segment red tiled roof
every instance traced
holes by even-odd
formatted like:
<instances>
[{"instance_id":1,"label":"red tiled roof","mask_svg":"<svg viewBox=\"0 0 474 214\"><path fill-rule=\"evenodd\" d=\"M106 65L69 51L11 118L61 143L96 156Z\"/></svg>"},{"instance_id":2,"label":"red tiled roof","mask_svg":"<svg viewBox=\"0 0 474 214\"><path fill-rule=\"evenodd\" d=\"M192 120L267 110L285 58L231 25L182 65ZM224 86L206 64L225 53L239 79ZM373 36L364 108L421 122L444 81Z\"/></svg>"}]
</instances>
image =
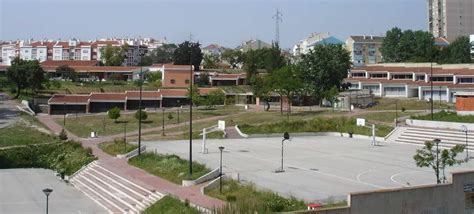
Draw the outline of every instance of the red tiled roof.
<instances>
[{"instance_id":1,"label":"red tiled roof","mask_svg":"<svg viewBox=\"0 0 474 214\"><path fill-rule=\"evenodd\" d=\"M199 92L200 95L204 95L208 94L213 91L220 90L222 91L222 89L218 88L198 88Z\"/></svg>"},{"instance_id":2,"label":"red tiled roof","mask_svg":"<svg viewBox=\"0 0 474 214\"><path fill-rule=\"evenodd\" d=\"M142 99L161 99L161 93L158 91L142 91ZM126 95L127 99L139 99L139 91L126 91Z\"/></svg>"},{"instance_id":3,"label":"red tiled roof","mask_svg":"<svg viewBox=\"0 0 474 214\"><path fill-rule=\"evenodd\" d=\"M400 67L380 66L368 66L364 67L353 68L350 72L363 72L367 71L369 73L378 72L382 72L387 71L393 73L398 73L396 72L403 73L431 73L431 68L429 67ZM464 75L469 74L474 75L474 69L464 68L447 68L433 67L433 74L460 74Z\"/></svg>"},{"instance_id":4,"label":"red tiled roof","mask_svg":"<svg viewBox=\"0 0 474 214\"><path fill-rule=\"evenodd\" d=\"M62 48L69 48L69 42L58 42L53 46L62 46Z\"/></svg>"},{"instance_id":5,"label":"red tiled roof","mask_svg":"<svg viewBox=\"0 0 474 214\"><path fill-rule=\"evenodd\" d=\"M90 97L90 101L110 101L125 102L126 93L91 93Z\"/></svg>"},{"instance_id":6,"label":"red tiled roof","mask_svg":"<svg viewBox=\"0 0 474 214\"><path fill-rule=\"evenodd\" d=\"M161 89L160 92L161 93L163 97L186 97L188 91L186 90L188 89Z\"/></svg>"},{"instance_id":7,"label":"red tiled roof","mask_svg":"<svg viewBox=\"0 0 474 214\"><path fill-rule=\"evenodd\" d=\"M85 104L87 103L90 96L91 95L65 95L55 94L57 95L53 95L53 97L48 100L48 104Z\"/></svg>"},{"instance_id":8,"label":"red tiled roof","mask_svg":"<svg viewBox=\"0 0 474 214\"><path fill-rule=\"evenodd\" d=\"M59 61L51 60L47 60L43 62L42 61L41 66L46 67L57 67L62 65L75 66L94 66L98 65L99 61L95 60L57 60Z\"/></svg>"},{"instance_id":9,"label":"red tiled roof","mask_svg":"<svg viewBox=\"0 0 474 214\"><path fill-rule=\"evenodd\" d=\"M246 74L245 73L235 74L222 74L218 73L213 76L210 77L214 80L225 79L234 79L236 80L240 78L246 78Z\"/></svg>"},{"instance_id":10,"label":"red tiled roof","mask_svg":"<svg viewBox=\"0 0 474 214\"><path fill-rule=\"evenodd\" d=\"M369 83L373 83L394 84L405 84L413 86L426 86L424 87L431 86L430 82L420 81L405 80L401 80L375 79L355 78L348 78L344 79L344 82L349 82L353 83L354 82ZM470 88L474 89L474 84L454 84L451 82L433 82L433 86L436 87L442 86L452 88Z\"/></svg>"},{"instance_id":11,"label":"red tiled roof","mask_svg":"<svg viewBox=\"0 0 474 214\"><path fill-rule=\"evenodd\" d=\"M167 69L173 70L188 71L191 69L190 65L180 65L168 64L164 64L165 71Z\"/></svg>"},{"instance_id":12,"label":"red tiled roof","mask_svg":"<svg viewBox=\"0 0 474 214\"><path fill-rule=\"evenodd\" d=\"M140 67L134 66L71 66L78 72L121 72L126 73L133 72L140 69Z\"/></svg>"},{"instance_id":13,"label":"red tiled roof","mask_svg":"<svg viewBox=\"0 0 474 214\"><path fill-rule=\"evenodd\" d=\"M52 48L54 46L55 42L46 42L36 41L38 42L34 42L30 44L33 47L46 46L48 48Z\"/></svg>"}]
</instances>

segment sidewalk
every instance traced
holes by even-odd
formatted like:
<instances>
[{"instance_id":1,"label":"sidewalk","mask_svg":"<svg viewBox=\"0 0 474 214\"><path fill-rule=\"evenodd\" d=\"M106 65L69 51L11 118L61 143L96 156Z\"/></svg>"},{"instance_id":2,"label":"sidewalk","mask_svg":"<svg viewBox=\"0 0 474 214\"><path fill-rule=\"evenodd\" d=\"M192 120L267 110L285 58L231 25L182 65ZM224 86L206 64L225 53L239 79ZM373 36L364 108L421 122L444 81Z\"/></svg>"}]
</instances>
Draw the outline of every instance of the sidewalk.
<instances>
[{"instance_id":1,"label":"sidewalk","mask_svg":"<svg viewBox=\"0 0 474 214\"><path fill-rule=\"evenodd\" d=\"M104 167L131 181L162 193L167 193L177 197L182 200L189 200L189 203L210 209L217 208L224 206L227 202L201 194L199 186L193 187L184 187L173 183L157 176L152 175L145 171L136 167L129 165L126 159L119 159L111 156L102 151L97 145L100 143L110 141L119 136L109 136L101 138L88 139L80 138L69 132L68 133L69 139L81 142L84 147L92 149L93 153L98 159L100 164ZM39 116L38 119L55 133L59 133L63 128L58 124L49 116ZM150 128L152 129L142 130L142 133L154 131L157 128ZM197 121L217 119L214 117L212 118L207 118ZM127 133L127 135L137 134L138 131ZM178 126L181 124L177 124L174 126ZM157 130L161 130L160 126Z\"/></svg>"}]
</instances>

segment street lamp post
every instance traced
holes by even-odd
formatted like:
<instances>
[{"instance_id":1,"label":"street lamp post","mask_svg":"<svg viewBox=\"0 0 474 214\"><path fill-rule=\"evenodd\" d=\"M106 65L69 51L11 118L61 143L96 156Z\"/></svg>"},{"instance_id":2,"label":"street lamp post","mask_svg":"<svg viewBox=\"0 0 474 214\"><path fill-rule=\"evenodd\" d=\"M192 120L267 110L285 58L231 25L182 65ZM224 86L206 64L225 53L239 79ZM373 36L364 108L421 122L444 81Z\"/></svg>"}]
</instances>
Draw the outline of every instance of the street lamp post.
<instances>
[{"instance_id":1,"label":"street lamp post","mask_svg":"<svg viewBox=\"0 0 474 214\"><path fill-rule=\"evenodd\" d=\"M165 136L165 110L166 109L162 108L162 136Z\"/></svg>"},{"instance_id":2,"label":"street lamp post","mask_svg":"<svg viewBox=\"0 0 474 214\"><path fill-rule=\"evenodd\" d=\"M436 160L436 172L437 182L438 184L441 183L439 176L439 143L442 141L439 139L434 139L433 141L436 145L436 158L435 156Z\"/></svg>"},{"instance_id":3,"label":"street lamp post","mask_svg":"<svg viewBox=\"0 0 474 214\"><path fill-rule=\"evenodd\" d=\"M138 137L138 155L141 155L141 134L142 116L142 94L143 76L143 66L140 62L140 69L139 88L139 118ZM138 50L140 58L144 56L144 55L139 46Z\"/></svg>"},{"instance_id":4,"label":"street lamp post","mask_svg":"<svg viewBox=\"0 0 474 214\"><path fill-rule=\"evenodd\" d=\"M189 91L190 97L190 102L189 123L189 178L193 177L192 176L192 117L193 97L193 80L194 74L192 60L192 49L190 52L190 76L189 85L190 93ZM190 35L190 40L189 42L191 47L192 45L191 43L192 35Z\"/></svg>"},{"instance_id":5,"label":"street lamp post","mask_svg":"<svg viewBox=\"0 0 474 214\"><path fill-rule=\"evenodd\" d=\"M222 193L222 174L223 176L222 169L222 156L224 148L225 147L221 146L219 147L220 153L220 172L219 170L220 174L219 172L220 188L220 193Z\"/></svg>"},{"instance_id":6,"label":"street lamp post","mask_svg":"<svg viewBox=\"0 0 474 214\"><path fill-rule=\"evenodd\" d=\"M48 211L49 203L49 196L53 191L52 189L48 188L42 190L43 192L46 196L46 214L48 214L49 210Z\"/></svg>"},{"instance_id":7,"label":"street lamp post","mask_svg":"<svg viewBox=\"0 0 474 214\"><path fill-rule=\"evenodd\" d=\"M467 162L469 160L468 147L468 130L467 126L463 125L461 127L461 131L465 133L465 144L466 156L465 161Z\"/></svg>"},{"instance_id":8,"label":"street lamp post","mask_svg":"<svg viewBox=\"0 0 474 214\"><path fill-rule=\"evenodd\" d=\"M284 166L283 168L284 164L284 143L285 141L290 139L289 133L287 132L285 132L283 136L282 142L281 145L281 165L280 170L275 171L278 172L284 172Z\"/></svg>"}]
</instances>

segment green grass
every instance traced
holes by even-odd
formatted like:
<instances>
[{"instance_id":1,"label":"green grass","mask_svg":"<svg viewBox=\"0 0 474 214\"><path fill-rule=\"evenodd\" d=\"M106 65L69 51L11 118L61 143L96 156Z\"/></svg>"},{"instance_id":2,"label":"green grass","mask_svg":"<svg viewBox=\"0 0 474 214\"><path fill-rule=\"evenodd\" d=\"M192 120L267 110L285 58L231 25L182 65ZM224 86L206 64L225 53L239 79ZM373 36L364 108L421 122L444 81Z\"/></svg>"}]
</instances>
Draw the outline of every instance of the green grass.
<instances>
[{"instance_id":1,"label":"green grass","mask_svg":"<svg viewBox=\"0 0 474 214\"><path fill-rule=\"evenodd\" d=\"M143 213L144 214L158 214L156 213L165 214L199 214L200 212L196 209L190 206L189 205L188 203L184 203L177 199L170 196L165 196L154 204L146 209Z\"/></svg>"},{"instance_id":2,"label":"green grass","mask_svg":"<svg viewBox=\"0 0 474 214\"><path fill-rule=\"evenodd\" d=\"M114 156L118 155L119 154L125 154L130 152L139 147L137 146L139 145L131 144L127 143L126 146L123 140L115 140L112 142L108 142L99 144L98 147L108 154Z\"/></svg>"},{"instance_id":3,"label":"green grass","mask_svg":"<svg viewBox=\"0 0 474 214\"><path fill-rule=\"evenodd\" d=\"M138 121L134 116L134 114L123 114L123 112L117 123L104 114L100 115L89 115L76 117L72 115L66 118L66 129L71 132L80 137L88 137L92 131L96 131L101 136L113 135L123 133L125 124L126 123L127 132L135 131L138 130ZM231 107L227 107L214 110L193 110L193 120L202 119L217 116L228 115L234 113L239 112L241 108ZM157 113L149 112L147 120L142 123L142 129L158 127L162 127L162 112ZM177 110L169 111L165 111L165 126L177 124ZM189 120L189 112L181 110L179 114L180 123L182 123ZM59 125L63 125L63 118L58 118L55 120ZM168 116L171 112L173 119L169 120ZM213 123L217 124L217 120Z\"/></svg>"},{"instance_id":4,"label":"green grass","mask_svg":"<svg viewBox=\"0 0 474 214\"><path fill-rule=\"evenodd\" d=\"M59 141L58 138L48 134L39 131L34 128L30 127L25 124L21 122L17 122L13 124L0 130L0 147L5 147L19 145L41 144L44 143L54 143Z\"/></svg>"},{"instance_id":5,"label":"green grass","mask_svg":"<svg viewBox=\"0 0 474 214\"><path fill-rule=\"evenodd\" d=\"M433 119L436 121L453 122L470 123L474 123L474 115L461 116L454 112L441 111L433 114ZM431 116L429 113L428 115L418 116L414 116L410 117L413 119L422 120L431 120Z\"/></svg>"},{"instance_id":6,"label":"green grass","mask_svg":"<svg viewBox=\"0 0 474 214\"><path fill-rule=\"evenodd\" d=\"M407 110L426 110L430 109L430 104L428 101L413 99L408 99L388 98L377 98L376 101L380 102L375 106L371 108L366 109L369 110L395 110L396 106L400 111L403 107ZM432 103L434 103L434 108L437 109L446 109L453 108L453 105L449 103L437 101L436 100Z\"/></svg>"},{"instance_id":7,"label":"green grass","mask_svg":"<svg viewBox=\"0 0 474 214\"><path fill-rule=\"evenodd\" d=\"M305 210L306 208L306 202L293 198L285 198L271 191L257 190L255 186L251 184L242 184L234 180L224 180L222 189L222 193L220 193L219 188L212 189L205 192L207 195L230 202L230 205L219 210L218 213L266 213L292 211Z\"/></svg>"},{"instance_id":8,"label":"green grass","mask_svg":"<svg viewBox=\"0 0 474 214\"><path fill-rule=\"evenodd\" d=\"M152 174L168 180L172 182L177 184L181 184L183 180L193 180L198 178L204 175L211 171L203 165L193 161L193 171L191 179L188 176L188 172L189 166L187 160L182 159L175 155L167 155L148 153L143 154L129 159L129 163L132 165L142 169Z\"/></svg>"},{"instance_id":9,"label":"green grass","mask_svg":"<svg viewBox=\"0 0 474 214\"><path fill-rule=\"evenodd\" d=\"M398 118L413 115L418 113L420 112L398 112L397 114L394 112L368 112L365 114L359 115L356 117L360 118L364 118L368 121L366 122L375 123L394 123L395 117L397 116ZM400 119L399 122L401 122Z\"/></svg>"},{"instance_id":10,"label":"green grass","mask_svg":"<svg viewBox=\"0 0 474 214\"><path fill-rule=\"evenodd\" d=\"M258 125L254 125L244 124L238 126L244 133L249 134L262 134L281 133L288 132L292 133L305 132L336 132L347 133L351 132L355 134L367 135L371 135L371 129L364 127L360 127L356 126L355 118L337 117L332 118L315 118L311 120L289 121L285 121L274 123L267 123ZM382 125L377 125L376 136L383 137L387 135L393 128L388 126Z\"/></svg>"},{"instance_id":11,"label":"green grass","mask_svg":"<svg viewBox=\"0 0 474 214\"><path fill-rule=\"evenodd\" d=\"M45 168L54 170L65 175L71 175L82 167L96 159L92 154L92 150L83 148L80 143L70 141L56 144L33 145L29 146L0 150L0 168L6 169L7 168Z\"/></svg>"}]
</instances>

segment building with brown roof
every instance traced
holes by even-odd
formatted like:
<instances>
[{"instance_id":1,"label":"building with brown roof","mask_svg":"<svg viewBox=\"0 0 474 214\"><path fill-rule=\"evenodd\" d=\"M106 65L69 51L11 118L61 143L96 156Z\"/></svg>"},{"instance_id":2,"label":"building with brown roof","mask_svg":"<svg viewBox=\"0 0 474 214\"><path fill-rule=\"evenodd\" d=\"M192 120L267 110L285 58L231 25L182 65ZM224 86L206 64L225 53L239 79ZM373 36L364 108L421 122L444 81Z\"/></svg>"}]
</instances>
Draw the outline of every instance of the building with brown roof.
<instances>
[{"instance_id":1,"label":"building with brown roof","mask_svg":"<svg viewBox=\"0 0 474 214\"><path fill-rule=\"evenodd\" d=\"M161 70L162 72L162 86L166 88L189 88L191 80L192 81L194 82L194 69L189 65L178 65L164 64Z\"/></svg>"},{"instance_id":2,"label":"building with brown roof","mask_svg":"<svg viewBox=\"0 0 474 214\"><path fill-rule=\"evenodd\" d=\"M379 64L370 66L353 68L349 72L348 77L343 81L351 83L353 89L363 89L371 91L374 95L382 97L401 97L405 98L416 97L420 100L428 100L430 99L449 102L456 102L455 93L474 92L474 65L470 64L444 65L435 65L431 68L430 63L401 63L399 64ZM433 89L431 94L431 80L433 84Z\"/></svg>"}]
</instances>

